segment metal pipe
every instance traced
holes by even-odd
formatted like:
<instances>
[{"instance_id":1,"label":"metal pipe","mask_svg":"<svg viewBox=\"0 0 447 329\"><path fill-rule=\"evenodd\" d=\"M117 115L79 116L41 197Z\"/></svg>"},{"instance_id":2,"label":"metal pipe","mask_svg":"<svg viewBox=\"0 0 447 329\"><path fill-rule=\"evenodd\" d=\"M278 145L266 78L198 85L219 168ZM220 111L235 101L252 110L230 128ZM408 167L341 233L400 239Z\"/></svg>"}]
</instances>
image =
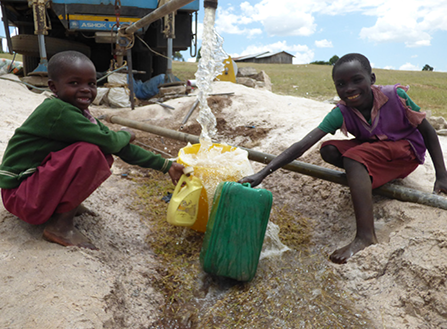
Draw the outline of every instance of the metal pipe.
<instances>
[{"instance_id":1,"label":"metal pipe","mask_svg":"<svg viewBox=\"0 0 447 329\"><path fill-rule=\"evenodd\" d=\"M175 78L172 73L172 68L173 48L173 38L169 38L171 37L167 38L167 67L165 75L165 83L170 83L175 82Z\"/></svg>"},{"instance_id":2,"label":"metal pipe","mask_svg":"<svg viewBox=\"0 0 447 329\"><path fill-rule=\"evenodd\" d=\"M218 1L216 0L204 0L204 8L212 8L217 9Z\"/></svg>"},{"instance_id":3,"label":"metal pipe","mask_svg":"<svg viewBox=\"0 0 447 329\"><path fill-rule=\"evenodd\" d=\"M45 37L48 33L48 30L46 18L46 7L45 0L34 0L32 4L33 10L33 16L35 29L35 33L38 37L38 43L40 59L40 62L38 66L34 71L29 73L28 75L46 76L48 71L47 67L48 63L45 41Z\"/></svg>"},{"instance_id":4,"label":"metal pipe","mask_svg":"<svg viewBox=\"0 0 447 329\"><path fill-rule=\"evenodd\" d=\"M404 201L422 204L443 209L447 209L447 198L431 193L429 193L406 187L388 183L373 190L373 193L379 195ZM329 169L295 160L281 168L322 179L343 185L348 186L345 172ZM247 151L248 151L250 160L266 164L270 163L276 156L241 147L238 147Z\"/></svg>"},{"instance_id":5,"label":"metal pipe","mask_svg":"<svg viewBox=\"0 0 447 329\"><path fill-rule=\"evenodd\" d=\"M41 62L47 62L47 55L46 51L44 35L42 34L38 34L38 42L40 57L41 58Z\"/></svg>"},{"instance_id":6,"label":"metal pipe","mask_svg":"<svg viewBox=\"0 0 447 329\"><path fill-rule=\"evenodd\" d=\"M422 204L447 210L447 199L439 195L429 193L388 183L378 188L373 190L373 193L379 195L403 201ZM141 130L169 138L192 143L199 143L199 137L197 136L176 131L116 116L106 116L105 119L111 123L121 124L129 127ZM285 169L336 183L347 186L347 182L345 173L340 171L325 168L295 160L283 167ZM272 161L276 156L269 154L242 147L238 147L247 151L250 160L266 164Z\"/></svg>"},{"instance_id":7,"label":"metal pipe","mask_svg":"<svg viewBox=\"0 0 447 329\"><path fill-rule=\"evenodd\" d=\"M193 135L168 129L149 124L136 121L120 117L113 115L106 115L104 118L107 122L119 124L133 128L141 130L155 134L165 137L195 144L200 142L198 136Z\"/></svg>"},{"instance_id":8,"label":"metal pipe","mask_svg":"<svg viewBox=\"0 0 447 329\"><path fill-rule=\"evenodd\" d=\"M167 55L168 59L167 64L167 69L171 71L172 73L172 66L173 48L173 40L172 38L168 38L167 41Z\"/></svg>"},{"instance_id":9,"label":"metal pipe","mask_svg":"<svg viewBox=\"0 0 447 329\"><path fill-rule=\"evenodd\" d=\"M195 110L199 103L199 98L197 98L195 102L193 104L189 111L181 123L183 125L187 122L189 118L192 114L194 110Z\"/></svg>"},{"instance_id":10,"label":"metal pipe","mask_svg":"<svg viewBox=\"0 0 447 329\"><path fill-rule=\"evenodd\" d=\"M125 29L125 34L132 34L143 27L147 26L166 15L171 13L190 3L195 0L172 0L164 5L156 9L147 15L131 25Z\"/></svg>"}]
</instances>

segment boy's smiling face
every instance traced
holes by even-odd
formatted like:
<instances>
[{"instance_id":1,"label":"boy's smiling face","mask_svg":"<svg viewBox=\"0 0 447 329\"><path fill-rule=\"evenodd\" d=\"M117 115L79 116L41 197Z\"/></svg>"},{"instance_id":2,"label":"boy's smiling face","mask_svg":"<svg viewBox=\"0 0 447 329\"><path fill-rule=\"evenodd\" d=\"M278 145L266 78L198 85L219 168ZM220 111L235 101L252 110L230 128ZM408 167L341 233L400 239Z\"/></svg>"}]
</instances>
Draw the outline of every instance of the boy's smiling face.
<instances>
[{"instance_id":1,"label":"boy's smiling face","mask_svg":"<svg viewBox=\"0 0 447 329\"><path fill-rule=\"evenodd\" d=\"M82 110L87 109L95 98L97 93L96 78L96 71L94 65L90 62L86 62L78 59L70 63L67 63L58 69L63 70L56 79L48 81L48 84L53 93L60 99Z\"/></svg>"},{"instance_id":2,"label":"boy's smiling face","mask_svg":"<svg viewBox=\"0 0 447 329\"><path fill-rule=\"evenodd\" d=\"M359 61L356 60L344 63L339 66L334 73L334 78L333 78L337 92L340 98L345 102L347 106L358 109L359 111L364 110L370 111L373 103L373 99L371 87L376 81L375 74L367 72L362 66Z\"/></svg>"}]
</instances>

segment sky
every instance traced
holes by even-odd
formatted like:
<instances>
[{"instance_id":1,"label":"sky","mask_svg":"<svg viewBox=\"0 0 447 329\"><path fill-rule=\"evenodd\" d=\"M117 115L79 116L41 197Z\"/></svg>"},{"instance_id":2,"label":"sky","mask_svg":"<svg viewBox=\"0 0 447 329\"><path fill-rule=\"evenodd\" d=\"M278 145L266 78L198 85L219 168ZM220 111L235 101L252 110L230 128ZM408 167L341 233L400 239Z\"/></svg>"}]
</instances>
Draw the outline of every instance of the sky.
<instances>
[{"instance_id":1,"label":"sky","mask_svg":"<svg viewBox=\"0 0 447 329\"><path fill-rule=\"evenodd\" d=\"M427 63L437 71L447 72L447 0L269 0L218 0L218 7L216 12L215 29L224 40L223 47L227 54L233 57L256 54L267 51L274 52L285 51L293 55L293 64L306 64L316 60L328 61L334 54L340 57L345 54L354 52L363 54L369 58L373 68L397 70L421 70ZM204 9L201 2L198 33L199 47L203 28ZM187 51L182 53L185 60L194 61Z\"/></svg>"},{"instance_id":2,"label":"sky","mask_svg":"<svg viewBox=\"0 0 447 329\"><path fill-rule=\"evenodd\" d=\"M215 29L224 39L223 47L227 54L233 57L258 54L267 51L274 52L285 51L293 55L293 64L305 64L315 61L327 61L334 55L340 56L353 52L361 53L368 57L374 68L398 70L421 70L427 63L437 71L447 72L447 0L289 0L218 0L218 7L216 12ZM200 48L204 14L203 0L200 0L198 39ZM186 60L193 61L189 50L181 53ZM0 35L4 35L3 24L0 24Z\"/></svg>"}]
</instances>

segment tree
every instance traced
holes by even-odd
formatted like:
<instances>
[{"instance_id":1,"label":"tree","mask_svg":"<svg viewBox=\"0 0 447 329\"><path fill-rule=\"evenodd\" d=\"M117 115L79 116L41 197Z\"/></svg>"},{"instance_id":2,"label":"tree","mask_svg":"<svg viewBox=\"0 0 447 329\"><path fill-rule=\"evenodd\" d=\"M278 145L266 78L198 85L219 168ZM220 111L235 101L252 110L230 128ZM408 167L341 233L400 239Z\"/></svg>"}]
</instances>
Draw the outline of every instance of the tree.
<instances>
[{"instance_id":1,"label":"tree","mask_svg":"<svg viewBox=\"0 0 447 329\"><path fill-rule=\"evenodd\" d=\"M331 57L329 61L315 61L310 63L310 64L321 65L335 65L335 64L339 59L340 58L336 55L335 55Z\"/></svg>"},{"instance_id":2,"label":"tree","mask_svg":"<svg viewBox=\"0 0 447 329\"><path fill-rule=\"evenodd\" d=\"M185 61L182 55L178 50L173 56L174 61L175 60L184 62Z\"/></svg>"},{"instance_id":3,"label":"tree","mask_svg":"<svg viewBox=\"0 0 447 329\"><path fill-rule=\"evenodd\" d=\"M310 63L310 64L321 65L330 65L330 63L325 61L321 61L321 60L319 61L315 61Z\"/></svg>"},{"instance_id":4,"label":"tree","mask_svg":"<svg viewBox=\"0 0 447 329\"><path fill-rule=\"evenodd\" d=\"M339 59L340 58L336 55L332 56L334 57L331 57L329 61L330 65L335 65L335 64Z\"/></svg>"},{"instance_id":5,"label":"tree","mask_svg":"<svg viewBox=\"0 0 447 329\"><path fill-rule=\"evenodd\" d=\"M196 62L200 62L199 61L201 57L201 47L200 47L197 53Z\"/></svg>"},{"instance_id":6,"label":"tree","mask_svg":"<svg viewBox=\"0 0 447 329\"><path fill-rule=\"evenodd\" d=\"M433 71L433 67L429 66L431 65L426 64L425 65L422 70L423 71Z\"/></svg>"}]
</instances>

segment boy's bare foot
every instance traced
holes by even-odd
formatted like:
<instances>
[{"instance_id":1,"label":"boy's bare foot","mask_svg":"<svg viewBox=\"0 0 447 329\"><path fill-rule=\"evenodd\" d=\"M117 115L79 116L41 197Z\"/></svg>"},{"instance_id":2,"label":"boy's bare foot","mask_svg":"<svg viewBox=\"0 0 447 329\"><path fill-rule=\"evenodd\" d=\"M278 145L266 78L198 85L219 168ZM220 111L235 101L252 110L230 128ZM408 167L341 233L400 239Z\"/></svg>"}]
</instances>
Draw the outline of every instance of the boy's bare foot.
<instances>
[{"instance_id":1,"label":"boy's bare foot","mask_svg":"<svg viewBox=\"0 0 447 329\"><path fill-rule=\"evenodd\" d=\"M74 222L73 222L75 214L77 214L79 206L70 211L65 213L55 213L49 220L43 232L43 238L51 242L54 242L64 246L74 246L97 250L96 246L93 245L88 238L83 235L79 230L74 227Z\"/></svg>"},{"instance_id":2,"label":"boy's bare foot","mask_svg":"<svg viewBox=\"0 0 447 329\"><path fill-rule=\"evenodd\" d=\"M351 243L344 247L336 250L330 255L330 260L335 263L339 264L343 264L347 262L348 259L356 253L373 244L377 243L377 242L374 238L374 241L361 239L357 237L351 242Z\"/></svg>"},{"instance_id":3,"label":"boy's bare foot","mask_svg":"<svg viewBox=\"0 0 447 329\"><path fill-rule=\"evenodd\" d=\"M76 211L76 212L75 216L79 216L83 214L85 214L93 216L98 216L98 213L86 207L82 204L80 205L79 205Z\"/></svg>"},{"instance_id":4,"label":"boy's bare foot","mask_svg":"<svg viewBox=\"0 0 447 329\"><path fill-rule=\"evenodd\" d=\"M75 246L88 249L95 250L99 250L96 246L92 244L88 238L83 235L80 231L73 227L70 231L66 232L52 231L51 228L45 228L43 233L43 237L45 240L59 244L63 246Z\"/></svg>"}]
</instances>

